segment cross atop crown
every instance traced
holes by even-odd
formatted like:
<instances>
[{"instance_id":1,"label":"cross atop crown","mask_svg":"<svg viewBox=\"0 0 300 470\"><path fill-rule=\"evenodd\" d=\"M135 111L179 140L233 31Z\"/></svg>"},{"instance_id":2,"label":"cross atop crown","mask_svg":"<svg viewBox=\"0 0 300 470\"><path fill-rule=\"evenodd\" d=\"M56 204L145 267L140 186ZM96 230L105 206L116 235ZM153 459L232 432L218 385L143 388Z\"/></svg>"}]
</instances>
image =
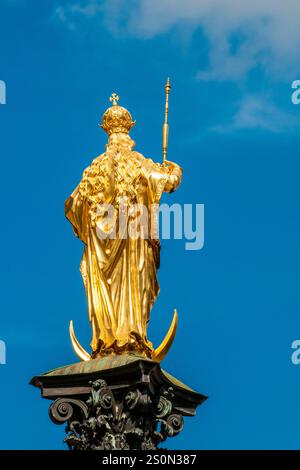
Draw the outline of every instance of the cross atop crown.
<instances>
[{"instance_id":1,"label":"cross atop crown","mask_svg":"<svg viewBox=\"0 0 300 470\"><path fill-rule=\"evenodd\" d=\"M114 107L115 106L117 105L119 100L119 96L115 93L112 93L112 94L109 99L112 103Z\"/></svg>"}]
</instances>

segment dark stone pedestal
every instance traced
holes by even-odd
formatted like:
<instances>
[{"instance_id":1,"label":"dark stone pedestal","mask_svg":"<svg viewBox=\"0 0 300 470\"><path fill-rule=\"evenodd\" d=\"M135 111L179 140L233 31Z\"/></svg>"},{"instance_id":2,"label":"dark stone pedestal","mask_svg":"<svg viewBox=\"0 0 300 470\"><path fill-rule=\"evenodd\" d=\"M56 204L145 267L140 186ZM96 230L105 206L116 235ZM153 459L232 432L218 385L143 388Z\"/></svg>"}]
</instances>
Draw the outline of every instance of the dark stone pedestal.
<instances>
[{"instance_id":1,"label":"dark stone pedestal","mask_svg":"<svg viewBox=\"0 0 300 470\"><path fill-rule=\"evenodd\" d=\"M183 429L183 416L194 416L196 407L208 397L197 393L162 370L159 364L148 359L134 355L115 355L75 364L57 369L33 378L30 383L41 389L42 397L53 400L49 410L50 417L55 424L66 423L66 442L71 450L96 449L102 450L125 449L145 450L154 449L169 437L177 435Z\"/></svg>"}]
</instances>

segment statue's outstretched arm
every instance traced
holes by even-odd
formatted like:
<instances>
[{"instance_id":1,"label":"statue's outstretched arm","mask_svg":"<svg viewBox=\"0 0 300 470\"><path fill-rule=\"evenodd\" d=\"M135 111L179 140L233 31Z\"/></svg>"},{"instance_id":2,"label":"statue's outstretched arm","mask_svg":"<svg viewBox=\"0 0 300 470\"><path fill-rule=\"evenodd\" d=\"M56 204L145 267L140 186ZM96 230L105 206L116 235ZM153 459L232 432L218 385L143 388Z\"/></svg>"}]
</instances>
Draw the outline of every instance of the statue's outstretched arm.
<instances>
[{"instance_id":1,"label":"statue's outstretched arm","mask_svg":"<svg viewBox=\"0 0 300 470\"><path fill-rule=\"evenodd\" d=\"M182 175L182 168L177 164L173 162L167 161L165 161L161 166L167 173L168 177L165 184L164 191L167 192L172 192L176 190L180 184L181 183Z\"/></svg>"}]
</instances>

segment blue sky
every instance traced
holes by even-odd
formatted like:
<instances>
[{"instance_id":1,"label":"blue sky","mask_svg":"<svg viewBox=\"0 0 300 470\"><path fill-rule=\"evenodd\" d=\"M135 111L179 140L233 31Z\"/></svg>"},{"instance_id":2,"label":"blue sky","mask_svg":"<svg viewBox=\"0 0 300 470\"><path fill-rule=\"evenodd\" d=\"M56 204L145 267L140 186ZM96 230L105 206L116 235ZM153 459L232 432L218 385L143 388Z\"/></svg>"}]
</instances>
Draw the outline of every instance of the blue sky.
<instances>
[{"instance_id":1,"label":"blue sky","mask_svg":"<svg viewBox=\"0 0 300 470\"><path fill-rule=\"evenodd\" d=\"M0 10L0 77L7 85L7 105L0 105L0 128L2 224L1 235L2 246L0 339L7 344L7 364L0 366L0 411L2 426L0 445L2 449L61 449L64 430L48 421L47 404L27 382L32 376L55 367L76 361L68 337L68 320L75 320L77 334L83 344L88 344L90 336L84 292L79 270L82 248L64 217L63 204L80 179L83 170L104 148L106 136L97 125L109 103L107 98L115 90L120 96L120 103L129 109L138 123L132 132L139 152L161 162L161 126L163 117L164 81L169 74L172 80L169 157L184 168L183 184L175 194L164 196L164 203L205 203L205 247L199 251L185 251L185 240L163 240L160 276L161 292L152 314L148 337L157 345L168 328L174 307L179 311L179 327L176 340L163 365L165 369L209 398L193 419L187 419L183 433L167 443L169 448L198 449L299 449L299 405L300 367L291 363L291 342L300 338L300 277L299 152L300 107L291 104L291 82L300 78L300 60L299 2L197 0L65 1L2 0ZM19 431L20 423L26 423L26 433Z\"/></svg>"}]
</instances>

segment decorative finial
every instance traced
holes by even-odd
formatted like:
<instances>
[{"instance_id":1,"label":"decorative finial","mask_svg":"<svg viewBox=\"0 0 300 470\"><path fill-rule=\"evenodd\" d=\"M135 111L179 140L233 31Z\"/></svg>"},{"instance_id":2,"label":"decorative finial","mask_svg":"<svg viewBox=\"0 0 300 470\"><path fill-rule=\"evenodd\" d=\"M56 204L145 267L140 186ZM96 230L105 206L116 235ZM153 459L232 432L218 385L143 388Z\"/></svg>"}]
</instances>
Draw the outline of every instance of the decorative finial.
<instances>
[{"instance_id":1,"label":"decorative finial","mask_svg":"<svg viewBox=\"0 0 300 470\"><path fill-rule=\"evenodd\" d=\"M115 93L112 93L112 94L109 99L112 103L114 107L115 106L117 105L119 100L119 96Z\"/></svg>"},{"instance_id":2,"label":"decorative finial","mask_svg":"<svg viewBox=\"0 0 300 470\"><path fill-rule=\"evenodd\" d=\"M165 117L163 127L163 137L162 141L163 155L163 162L167 161L166 160L167 155L168 141L169 127L168 123L169 103L169 95L171 88L170 82L170 78L168 77L166 82L165 89L166 98L165 105Z\"/></svg>"},{"instance_id":3,"label":"decorative finial","mask_svg":"<svg viewBox=\"0 0 300 470\"><path fill-rule=\"evenodd\" d=\"M166 92L169 92L171 88L170 82L170 78L168 76L167 81L165 86Z\"/></svg>"}]
</instances>

